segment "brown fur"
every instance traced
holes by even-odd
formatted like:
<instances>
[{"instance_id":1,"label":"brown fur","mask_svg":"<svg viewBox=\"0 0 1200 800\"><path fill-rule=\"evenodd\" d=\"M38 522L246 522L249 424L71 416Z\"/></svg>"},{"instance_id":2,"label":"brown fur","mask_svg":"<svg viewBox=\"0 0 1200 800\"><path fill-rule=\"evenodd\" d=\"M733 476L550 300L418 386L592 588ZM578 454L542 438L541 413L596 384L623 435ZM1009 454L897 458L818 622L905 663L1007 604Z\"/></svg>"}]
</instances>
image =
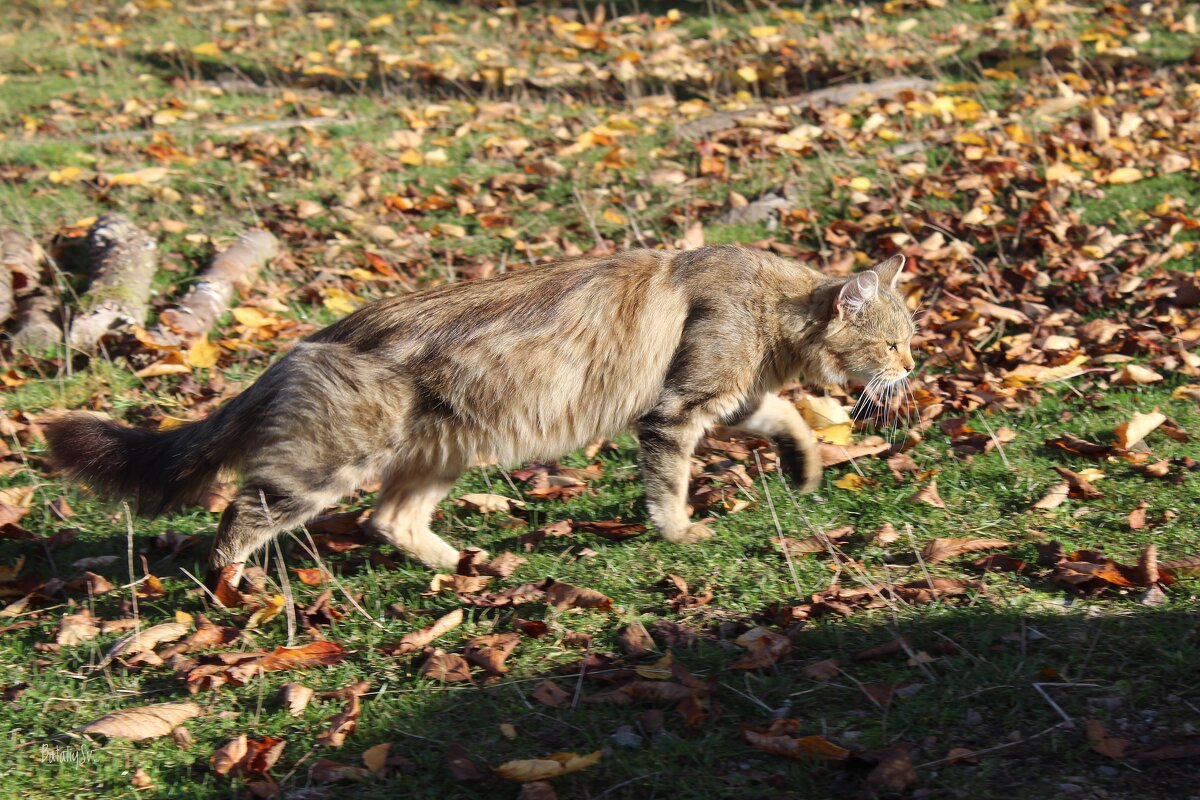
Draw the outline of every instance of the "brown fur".
<instances>
[{"instance_id":1,"label":"brown fur","mask_svg":"<svg viewBox=\"0 0 1200 800\"><path fill-rule=\"evenodd\" d=\"M689 453L705 428L717 422L743 427L774 439L787 472L808 492L820 481L820 461L811 432L794 408L774 393L797 373L830 385L854 379L901 380L911 368L911 318L893 287L904 260L897 256L849 279L832 278L768 254L735 247L711 247L679 254L645 250L570 261L470 284L454 284L370 304L302 342L239 397L206 419L164 434L138 431L87 414L69 415L48 428L54 460L70 473L109 495L134 495L145 513L158 513L193 499L221 468L238 468L245 485L223 516L209 566L241 563L279 531L301 524L372 476L384 477L372 524L377 533L424 563L441 568L454 564L458 551L429 531L429 516L463 470L482 460L512 463L561 455L598 436L636 429L650 518L666 539L685 543L709 536L707 529L689 520L686 507Z\"/></svg>"}]
</instances>

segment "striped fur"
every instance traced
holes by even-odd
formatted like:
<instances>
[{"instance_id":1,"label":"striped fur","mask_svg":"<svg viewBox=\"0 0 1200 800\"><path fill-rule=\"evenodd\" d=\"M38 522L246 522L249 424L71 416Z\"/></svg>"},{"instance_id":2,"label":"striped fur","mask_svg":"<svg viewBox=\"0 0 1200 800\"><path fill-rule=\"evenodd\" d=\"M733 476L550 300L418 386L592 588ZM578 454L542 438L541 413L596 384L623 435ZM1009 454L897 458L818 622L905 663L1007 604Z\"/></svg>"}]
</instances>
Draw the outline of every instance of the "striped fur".
<instances>
[{"instance_id":1,"label":"striped fur","mask_svg":"<svg viewBox=\"0 0 1200 800\"><path fill-rule=\"evenodd\" d=\"M717 422L738 425L774 439L786 469L805 491L816 487L821 467L811 432L793 407L774 394L784 381L799 374L830 384L882 374L907 375L912 324L894 285L904 260L898 256L848 280L830 277L766 253L726 246L675 254L646 250L568 261L475 283L450 285L372 303L303 341L240 397L207 419L165 434L135 431L89 415L67 415L47 432L54 457L64 470L109 495L134 495L151 514L191 501L221 467L241 470L244 486L223 516L209 566L242 563L277 532L304 522L368 479L382 475L384 485L371 523L377 533L416 558L437 568L454 564L458 552L430 531L429 516L463 470L483 460L511 463L558 456L595 438L633 428L638 434L649 517L670 541L691 542L710 534L687 515L688 458L703 429Z\"/></svg>"}]
</instances>

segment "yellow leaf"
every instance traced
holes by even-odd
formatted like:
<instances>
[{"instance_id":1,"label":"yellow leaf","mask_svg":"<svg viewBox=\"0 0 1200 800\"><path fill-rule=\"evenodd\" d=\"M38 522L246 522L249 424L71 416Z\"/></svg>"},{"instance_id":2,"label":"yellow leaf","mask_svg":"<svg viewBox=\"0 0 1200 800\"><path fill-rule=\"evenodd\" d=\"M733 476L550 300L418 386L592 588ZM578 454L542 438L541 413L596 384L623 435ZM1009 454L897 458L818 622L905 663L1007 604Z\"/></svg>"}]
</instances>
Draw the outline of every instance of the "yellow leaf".
<instances>
[{"instance_id":1,"label":"yellow leaf","mask_svg":"<svg viewBox=\"0 0 1200 800\"><path fill-rule=\"evenodd\" d=\"M846 411L835 398L827 396L816 396L807 394L802 396L796 404L805 420L814 429L826 428L850 422L850 418Z\"/></svg>"},{"instance_id":2,"label":"yellow leaf","mask_svg":"<svg viewBox=\"0 0 1200 800\"><path fill-rule=\"evenodd\" d=\"M864 481L862 477L855 473L851 472L846 474L841 478L835 481L834 485L842 489L853 491L861 491L864 486Z\"/></svg>"},{"instance_id":3,"label":"yellow leaf","mask_svg":"<svg viewBox=\"0 0 1200 800\"><path fill-rule=\"evenodd\" d=\"M237 322L244 326L255 329L262 328L279 324L281 320L255 307L249 306L234 308L231 313Z\"/></svg>"},{"instance_id":4,"label":"yellow leaf","mask_svg":"<svg viewBox=\"0 0 1200 800\"><path fill-rule=\"evenodd\" d=\"M247 629L254 629L268 622L278 616L286 605L286 599L281 595L277 594L268 599L266 605L254 612L245 625Z\"/></svg>"},{"instance_id":5,"label":"yellow leaf","mask_svg":"<svg viewBox=\"0 0 1200 800\"><path fill-rule=\"evenodd\" d=\"M193 54L200 56L216 57L221 54L219 46L214 42L209 41L195 46L192 49Z\"/></svg>"},{"instance_id":6,"label":"yellow leaf","mask_svg":"<svg viewBox=\"0 0 1200 800\"><path fill-rule=\"evenodd\" d=\"M175 610L175 621L180 624L190 627L194 621L193 617L190 613L180 610Z\"/></svg>"},{"instance_id":7,"label":"yellow leaf","mask_svg":"<svg viewBox=\"0 0 1200 800\"><path fill-rule=\"evenodd\" d=\"M672 673L673 655L669 651L667 654L651 664L643 666L636 667L636 671L640 676L649 680L670 680Z\"/></svg>"},{"instance_id":8,"label":"yellow leaf","mask_svg":"<svg viewBox=\"0 0 1200 800\"><path fill-rule=\"evenodd\" d=\"M596 751L590 754L582 756L574 753L554 753L542 759L514 760L505 763L494 769L495 774L502 778L523 783L528 782L545 780L574 772L596 764L602 758L602 751Z\"/></svg>"},{"instance_id":9,"label":"yellow leaf","mask_svg":"<svg viewBox=\"0 0 1200 800\"><path fill-rule=\"evenodd\" d=\"M871 179L861 176L859 176L852 179L849 183L850 188L856 191L864 192L871 188Z\"/></svg>"},{"instance_id":10,"label":"yellow leaf","mask_svg":"<svg viewBox=\"0 0 1200 800\"><path fill-rule=\"evenodd\" d=\"M1064 163L1055 163L1047 168L1045 176L1047 181L1053 183L1076 183L1080 181L1082 176L1079 172L1070 166Z\"/></svg>"},{"instance_id":11,"label":"yellow leaf","mask_svg":"<svg viewBox=\"0 0 1200 800\"><path fill-rule=\"evenodd\" d=\"M134 373L138 378L147 378L190 373L191 369L185 361L182 353L174 352L168 354L163 358Z\"/></svg>"},{"instance_id":12,"label":"yellow leaf","mask_svg":"<svg viewBox=\"0 0 1200 800\"><path fill-rule=\"evenodd\" d=\"M393 15L389 13L385 13L371 19L366 24L367 29L377 29L390 26L394 21Z\"/></svg>"},{"instance_id":13,"label":"yellow leaf","mask_svg":"<svg viewBox=\"0 0 1200 800\"><path fill-rule=\"evenodd\" d=\"M777 34L780 29L776 26L768 26L767 25L752 27L749 31L750 35L757 39L761 39L768 38Z\"/></svg>"},{"instance_id":14,"label":"yellow leaf","mask_svg":"<svg viewBox=\"0 0 1200 800\"><path fill-rule=\"evenodd\" d=\"M747 83L754 83L759 80L758 71L752 66L743 66L737 70L737 76Z\"/></svg>"},{"instance_id":15,"label":"yellow leaf","mask_svg":"<svg viewBox=\"0 0 1200 800\"><path fill-rule=\"evenodd\" d=\"M356 299L352 294L342 289L330 287L323 291L323 305L329 310L334 313L341 314L347 314L353 312L357 306Z\"/></svg>"},{"instance_id":16,"label":"yellow leaf","mask_svg":"<svg viewBox=\"0 0 1200 800\"><path fill-rule=\"evenodd\" d=\"M58 170L51 171L48 176L51 183L58 184L68 183L77 179L83 173L79 167L69 166Z\"/></svg>"},{"instance_id":17,"label":"yellow leaf","mask_svg":"<svg viewBox=\"0 0 1200 800\"><path fill-rule=\"evenodd\" d=\"M167 169L162 167L151 167L131 172L110 175L108 181L111 186L140 186L159 181L166 177L168 173Z\"/></svg>"},{"instance_id":18,"label":"yellow leaf","mask_svg":"<svg viewBox=\"0 0 1200 800\"><path fill-rule=\"evenodd\" d=\"M217 345L206 339L199 339L187 351L187 363L194 368L211 368L215 366L221 351Z\"/></svg>"},{"instance_id":19,"label":"yellow leaf","mask_svg":"<svg viewBox=\"0 0 1200 800\"><path fill-rule=\"evenodd\" d=\"M852 424L848 421L835 425L814 429L814 434L822 441L830 444L839 445L850 445L852 438Z\"/></svg>"},{"instance_id":20,"label":"yellow leaf","mask_svg":"<svg viewBox=\"0 0 1200 800\"><path fill-rule=\"evenodd\" d=\"M410 148L402 153L398 159L403 163L410 166L419 166L423 164L425 159L421 152Z\"/></svg>"},{"instance_id":21,"label":"yellow leaf","mask_svg":"<svg viewBox=\"0 0 1200 800\"><path fill-rule=\"evenodd\" d=\"M616 210L608 207L601 215L603 220L613 225L624 225L628 223L626 217Z\"/></svg>"},{"instance_id":22,"label":"yellow leaf","mask_svg":"<svg viewBox=\"0 0 1200 800\"><path fill-rule=\"evenodd\" d=\"M1112 171L1108 176L1108 184L1127 184L1139 181L1144 177L1142 172L1139 169L1131 167L1122 167Z\"/></svg>"},{"instance_id":23,"label":"yellow leaf","mask_svg":"<svg viewBox=\"0 0 1200 800\"><path fill-rule=\"evenodd\" d=\"M1119 446L1126 450L1143 439L1151 432L1165 422L1168 418L1156 409L1148 414L1139 412L1135 412L1128 422L1118 425L1114 432Z\"/></svg>"}]
</instances>

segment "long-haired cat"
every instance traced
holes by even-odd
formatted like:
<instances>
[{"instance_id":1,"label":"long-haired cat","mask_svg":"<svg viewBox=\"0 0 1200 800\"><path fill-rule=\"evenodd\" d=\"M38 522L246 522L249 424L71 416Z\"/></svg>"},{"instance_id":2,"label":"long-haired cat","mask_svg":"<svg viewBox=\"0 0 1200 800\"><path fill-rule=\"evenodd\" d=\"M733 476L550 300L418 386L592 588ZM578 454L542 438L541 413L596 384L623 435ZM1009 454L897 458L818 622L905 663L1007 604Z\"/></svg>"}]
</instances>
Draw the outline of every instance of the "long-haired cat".
<instances>
[{"instance_id":1,"label":"long-haired cat","mask_svg":"<svg viewBox=\"0 0 1200 800\"><path fill-rule=\"evenodd\" d=\"M378 535L429 566L451 567L459 552L430 530L431 513L463 471L482 460L511 463L559 456L593 439L633 427L639 441L641 470L650 519L667 540L687 544L711 535L704 525L690 521L687 508L689 457L704 428L717 423L752 431L774 441L784 469L805 492L816 488L822 469L812 433L795 408L775 393L785 381L801 373L812 381L836 385L851 379L901 381L914 366L908 343L915 327L895 284L906 262L898 255L848 278L830 278L804 266L758 251L723 245L679 253L642 250L568 261L472 283L452 284L371 303L298 344L248 389L205 419L166 431L140 430L88 413L67 414L46 428L53 459L65 472L109 496L133 496L141 514L156 515L197 499L221 470L237 469L244 485L221 519L209 569L242 562L280 531L302 524L367 480L382 475L382 487L370 524Z\"/></svg>"}]
</instances>

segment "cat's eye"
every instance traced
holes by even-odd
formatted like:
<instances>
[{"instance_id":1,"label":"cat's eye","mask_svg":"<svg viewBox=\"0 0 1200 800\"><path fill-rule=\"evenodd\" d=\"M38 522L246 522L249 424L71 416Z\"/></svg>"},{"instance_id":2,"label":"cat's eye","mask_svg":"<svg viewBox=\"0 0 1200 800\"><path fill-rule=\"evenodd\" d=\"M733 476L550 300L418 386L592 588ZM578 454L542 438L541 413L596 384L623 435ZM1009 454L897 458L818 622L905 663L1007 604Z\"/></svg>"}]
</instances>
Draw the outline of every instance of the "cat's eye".
<instances>
[{"instance_id":1,"label":"cat's eye","mask_svg":"<svg viewBox=\"0 0 1200 800\"><path fill-rule=\"evenodd\" d=\"M896 343L889 343L887 348L891 351L896 351L898 348L898 344Z\"/></svg>"}]
</instances>

